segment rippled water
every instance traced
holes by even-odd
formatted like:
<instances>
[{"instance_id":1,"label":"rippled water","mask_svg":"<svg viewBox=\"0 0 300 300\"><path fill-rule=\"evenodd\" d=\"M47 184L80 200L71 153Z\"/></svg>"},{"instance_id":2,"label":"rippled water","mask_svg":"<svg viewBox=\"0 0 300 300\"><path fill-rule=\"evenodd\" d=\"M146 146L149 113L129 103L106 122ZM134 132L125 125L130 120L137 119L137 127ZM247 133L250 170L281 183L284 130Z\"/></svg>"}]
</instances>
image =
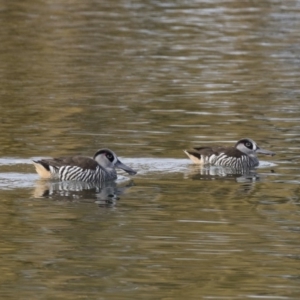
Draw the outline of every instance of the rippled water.
<instances>
[{"instance_id":1,"label":"rippled water","mask_svg":"<svg viewBox=\"0 0 300 300\"><path fill-rule=\"evenodd\" d=\"M299 201L300 168L299 106L300 1L158 1L76 1L72 2L46 1L17 1L3 2L0 11L0 80L1 109L0 202L0 296L6 299L254 299L299 299L300 218ZM138 171L134 178L121 173L117 182L96 186L40 180L30 160L35 158L79 154L91 156L100 147L109 147L119 155L122 161ZM261 156L261 167L247 175L225 174L217 168L202 168L191 164L182 149L203 145L233 144L242 137L251 137L263 148L276 152L275 157Z\"/></svg>"}]
</instances>

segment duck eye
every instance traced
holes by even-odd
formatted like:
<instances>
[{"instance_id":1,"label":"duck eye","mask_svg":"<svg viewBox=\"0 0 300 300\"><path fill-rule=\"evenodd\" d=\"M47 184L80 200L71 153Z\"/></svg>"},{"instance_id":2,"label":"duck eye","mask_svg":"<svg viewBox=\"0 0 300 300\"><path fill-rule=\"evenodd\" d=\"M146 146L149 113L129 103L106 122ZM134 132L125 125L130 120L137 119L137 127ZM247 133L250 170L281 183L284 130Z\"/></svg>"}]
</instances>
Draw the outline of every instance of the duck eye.
<instances>
[{"instance_id":1,"label":"duck eye","mask_svg":"<svg viewBox=\"0 0 300 300\"><path fill-rule=\"evenodd\" d=\"M249 148L253 145L249 142L246 142L245 145L245 146Z\"/></svg>"},{"instance_id":2,"label":"duck eye","mask_svg":"<svg viewBox=\"0 0 300 300\"><path fill-rule=\"evenodd\" d=\"M108 159L112 159L113 156L111 155L113 154L107 153L106 156Z\"/></svg>"}]
</instances>

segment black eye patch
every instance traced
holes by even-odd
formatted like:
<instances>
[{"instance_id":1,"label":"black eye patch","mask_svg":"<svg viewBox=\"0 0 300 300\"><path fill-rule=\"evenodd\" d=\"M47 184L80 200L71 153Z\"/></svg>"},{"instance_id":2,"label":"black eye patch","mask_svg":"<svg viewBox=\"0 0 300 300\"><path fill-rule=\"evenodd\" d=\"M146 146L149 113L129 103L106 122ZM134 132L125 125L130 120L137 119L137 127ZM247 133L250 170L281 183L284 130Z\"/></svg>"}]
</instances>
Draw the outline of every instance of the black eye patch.
<instances>
[{"instance_id":1,"label":"black eye patch","mask_svg":"<svg viewBox=\"0 0 300 300\"><path fill-rule=\"evenodd\" d=\"M251 142L247 142L244 144L247 148L252 149L253 149L253 144Z\"/></svg>"},{"instance_id":2,"label":"black eye patch","mask_svg":"<svg viewBox=\"0 0 300 300\"><path fill-rule=\"evenodd\" d=\"M108 160L112 162L114 157L113 156L111 153L106 152L105 155L106 156Z\"/></svg>"}]
</instances>

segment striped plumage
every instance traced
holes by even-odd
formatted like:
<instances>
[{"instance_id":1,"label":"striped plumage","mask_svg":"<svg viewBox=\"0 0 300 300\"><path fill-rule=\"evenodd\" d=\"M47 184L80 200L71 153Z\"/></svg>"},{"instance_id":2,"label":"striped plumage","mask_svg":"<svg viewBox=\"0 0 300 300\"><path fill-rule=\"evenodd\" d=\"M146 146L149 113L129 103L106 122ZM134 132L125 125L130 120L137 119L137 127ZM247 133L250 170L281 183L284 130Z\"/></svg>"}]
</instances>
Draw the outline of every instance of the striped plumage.
<instances>
[{"instance_id":1,"label":"striped plumage","mask_svg":"<svg viewBox=\"0 0 300 300\"><path fill-rule=\"evenodd\" d=\"M99 149L92 158L82 156L62 157L50 159L45 159L34 161L37 173L43 178L49 178L58 179L62 181L72 181L95 182L103 182L117 179L117 174L115 168L122 169L131 175L137 174L136 172L121 162L113 151L106 149Z\"/></svg>"},{"instance_id":2,"label":"striped plumage","mask_svg":"<svg viewBox=\"0 0 300 300\"><path fill-rule=\"evenodd\" d=\"M221 147L217 146L209 147L203 147L195 148L191 150L183 150L187 155L195 164L220 166L229 167L237 169L244 169L257 167L259 165L259 161L257 157L257 153L269 155L275 155L275 153L261 148L252 140L247 138L239 140L233 147Z\"/></svg>"}]
</instances>

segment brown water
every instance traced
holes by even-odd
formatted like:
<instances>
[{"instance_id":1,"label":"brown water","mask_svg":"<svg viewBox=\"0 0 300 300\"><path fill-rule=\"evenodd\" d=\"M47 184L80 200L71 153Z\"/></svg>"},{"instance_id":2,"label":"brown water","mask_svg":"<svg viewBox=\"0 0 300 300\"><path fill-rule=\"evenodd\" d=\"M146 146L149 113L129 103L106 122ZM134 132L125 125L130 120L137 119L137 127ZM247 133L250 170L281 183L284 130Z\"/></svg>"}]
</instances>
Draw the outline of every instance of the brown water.
<instances>
[{"instance_id":1,"label":"brown water","mask_svg":"<svg viewBox=\"0 0 300 300\"><path fill-rule=\"evenodd\" d=\"M0 8L0 94L1 98L0 169L0 297L7 299L300 299L300 211L299 207L300 161L300 105L299 101L300 71L300 1L196 1L107 1L16 1L2 1ZM99 187L74 186L39 180L30 161L36 157L76 154L92 155L99 147L110 147L126 163L139 171L132 179L122 173L118 182ZM260 157L263 165L249 176L224 176L213 174L192 165L181 150L195 145L223 143L229 145L243 137L252 137L261 147L277 152L275 157Z\"/></svg>"}]
</instances>

